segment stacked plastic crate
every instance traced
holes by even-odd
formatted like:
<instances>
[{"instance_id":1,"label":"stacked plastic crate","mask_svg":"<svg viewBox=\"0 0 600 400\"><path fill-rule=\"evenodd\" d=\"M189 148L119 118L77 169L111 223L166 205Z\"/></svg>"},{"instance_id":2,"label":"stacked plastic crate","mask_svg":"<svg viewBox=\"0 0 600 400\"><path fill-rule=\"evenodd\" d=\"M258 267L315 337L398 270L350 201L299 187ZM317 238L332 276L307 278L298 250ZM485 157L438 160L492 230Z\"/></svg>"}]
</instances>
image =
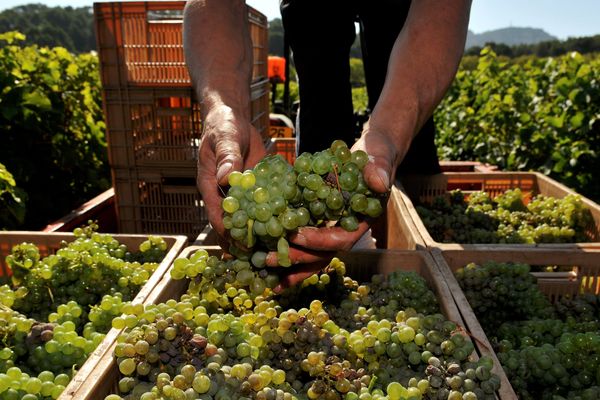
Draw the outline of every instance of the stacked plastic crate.
<instances>
[{"instance_id":1,"label":"stacked plastic crate","mask_svg":"<svg viewBox=\"0 0 600 400\"><path fill-rule=\"evenodd\" d=\"M193 91L183 54L182 31L182 15L185 1L163 2L123 2L95 3L94 8L109 153L119 226L120 232L168 234L186 234L191 240L199 234L207 223L201 197L196 187L196 170L201 127L200 108ZM268 29L266 16L249 7L248 17L253 47L254 63L250 107L254 125L266 138L269 124L269 90L267 78Z\"/></svg>"}]
</instances>

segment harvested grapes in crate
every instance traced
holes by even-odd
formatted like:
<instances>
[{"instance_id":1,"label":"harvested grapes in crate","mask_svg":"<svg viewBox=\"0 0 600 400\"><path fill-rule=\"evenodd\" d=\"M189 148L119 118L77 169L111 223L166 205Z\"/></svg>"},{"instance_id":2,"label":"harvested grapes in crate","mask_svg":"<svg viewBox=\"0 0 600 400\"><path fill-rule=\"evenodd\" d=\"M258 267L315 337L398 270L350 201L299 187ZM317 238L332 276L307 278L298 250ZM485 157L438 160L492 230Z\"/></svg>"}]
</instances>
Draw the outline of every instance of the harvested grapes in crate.
<instances>
[{"instance_id":1,"label":"harvested grapes in crate","mask_svg":"<svg viewBox=\"0 0 600 400\"><path fill-rule=\"evenodd\" d=\"M538 286L528 264L487 262L481 265L473 263L456 270L455 275L468 300L492 345L515 391L521 399L600 399L600 297L592 292L573 296L565 295L550 301L544 293L544 286Z\"/></svg>"},{"instance_id":2,"label":"harvested grapes in crate","mask_svg":"<svg viewBox=\"0 0 600 400\"><path fill-rule=\"evenodd\" d=\"M376 274L368 282L360 283L349 276L344 262L334 258L324 271L307 279L300 285L277 294L263 284L258 292L253 282L265 269L257 270L250 262L237 259L223 261L201 249L175 261L170 275L176 280L189 279L182 295L171 292L166 302L134 309L113 321L115 328L128 327L118 339L114 352L120 380L113 385L117 393L107 396L105 400L128 399L353 399L493 399L500 385L500 378L492 372L493 363L490 357L474 358L474 344L462 328L442 315L437 297L424 277L409 269L391 271L387 276ZM364 267L367 276L378 270ZM349 252L348 258L356 260L359 256Z\"/></svg>"},{"instance_id":3,"label":"harvested grapes in crate","mask_svg":"<svg viewBox=\"0 0 600 400\"><path fill-rule=\"evenodd\" d=\"M77 228L70 243L57 244L57 252L43 257L36 243L24 243L14 246L10 255L5 258L12 274L0 288L0 399L54 399L59 396L74 374L102 341L110 328L112 319L131 306L131 301L168 252L167 243L161 237L137 238L138 248L129 248L118 240L122 235L113 236L94 232L97 226L91 224L84 228Z\"/></svg>"},{"instance_id":4,"label":"harvested grapes in crate","mask_svg":"<svg viewBox=\"0 0 600 400\"><path fill-rule=\"evenodd\" d=\"M473 192L467 196L459 190L452 191L446 196L436 197L431 204L422 204L415 207L431 237L438 243L505 243L509 244L522 243L567 243L586 242L590 240L585 231L593 222L591 213L585 206L579 196L570 194L561 199L539 194L527 202L519 188L508 190L492 199L486 192Z\"/></svg>"}]
</instances>

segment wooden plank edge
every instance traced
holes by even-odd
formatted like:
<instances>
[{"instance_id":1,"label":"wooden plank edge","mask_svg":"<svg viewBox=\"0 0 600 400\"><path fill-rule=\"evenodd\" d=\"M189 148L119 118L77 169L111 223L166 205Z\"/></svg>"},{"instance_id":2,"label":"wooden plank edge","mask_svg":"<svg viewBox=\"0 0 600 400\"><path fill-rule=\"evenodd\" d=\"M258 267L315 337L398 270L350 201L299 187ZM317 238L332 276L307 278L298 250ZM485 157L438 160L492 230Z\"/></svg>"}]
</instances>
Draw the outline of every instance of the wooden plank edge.
<instances>
[{"instance_id":1,"label":"wooden plank edge","mask_svg":"<svg viewBox=\"0 0 600 400\"><path fill-rule=\"evenodd\" d=\"M86 360L82 366L73 377L59 398L59 399L64 400L72 398L73 394L77 393L77 398L80 398L78 392L82 386L87 382L92 372L94 371L108 349L113 347L113 345L122 331L111 327L102 341ZM174 242L157 269L153 272L148 281L142 286L131 303L144 303L146 299L168 271L175 259L183 249L187 241L187 237L183 236L161 235L161 237L174 240ZM147 237L147 235L125 235L128 236L136 236Z\"/></svg>"},{"instance_id":2,"label":"wooden plank edge","mask_svg":"<svg viewBox=\"0 0 600 400\"><path fill-rule=\"evenodd\" d=\"M401 211L407 215L407 219L414 230L415 240L424 249L428 249L434 247L438 244L430 235L418 213L414 204L408 195L407 191L401 183L398 180L395 186L398 191L399 206Z\"/></svg>"},{"instance_id":3,"label":"wooden plank edge","mask_svg":"<svg viewBox=\"0 0 600 400\"><path fill-rule=\"evenodd\" d=\"M451 294L462 317L465 321L469 331L469 335L474 338L475 345L482 355L486 355L491 357L494 363L492 371L500 377L501 385L498 394L501 400L516 399L518 398L492 347L490 342L478 321L470 305L452 272L443 257L441 251L434 249L431 254L436 262L438 268L450 290Z\"/></svg>"},{"instance_id":4,"label":"wooden plank edge","mask_svg":"<svg viewBox=\"0 0 600 400\"><path fill-rule=\"evenodd\" d=\"M87 223L86 219L90 218L85 215L96 210L99 212L108 207L114 206L114 199L115 197L114 188L111 188L103 192L61 218L53 222L49 223L46 227L41 230L44 232L54 232L59 230L68 224L78 224Z\"/></svg>"}]
</instances>

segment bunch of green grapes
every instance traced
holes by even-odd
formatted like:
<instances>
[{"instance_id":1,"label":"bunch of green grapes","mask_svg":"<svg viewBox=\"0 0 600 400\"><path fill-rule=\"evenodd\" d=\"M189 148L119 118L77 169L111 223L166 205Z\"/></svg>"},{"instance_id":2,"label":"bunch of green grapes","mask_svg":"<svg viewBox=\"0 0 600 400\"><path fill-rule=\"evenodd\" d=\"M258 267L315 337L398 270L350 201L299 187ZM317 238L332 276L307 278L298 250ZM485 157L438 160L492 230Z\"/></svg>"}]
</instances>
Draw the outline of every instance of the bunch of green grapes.
<instances>
[{"instance_id":1,"label":"bunch of green grapes","mask_svg":"<svg viewBox=\"0 0 600 400\"><path fill-rule=\"evenodd\" d=\"M574 297L568 296L561 297L554 305L557 315L561 318L568 321L572 320L576 322L600 322L600 294L584 293Z\"/></svg>"},{"instance_id":2,"label":"bunch of green grapes","mask_svg":"<svg viewBox=\"0 0 600 400\"><path fill-rule=\"evenodd\" d=\"M600 354L600 331L582 333L572 333L564 332L556 344L531 345L511 350L498 352L498 357L513 387L520 398L528 399L549 398L557 395L572 398L573 392L594 392L600 384L598 373Z\"/></svg>"},{"instance_id":3,"label":"bunch of green grapes","mask_svg":"<svg viewBox=\"0 0 600 400\"><path fill-rule=\"evenodd\" d=\"M187 292L191 296L199 296L201 305L211 312L232 312L239 314L254 307L256 301L261 301L272 294L272 290L279 282L279 277L265 268L252 268L251 262L234 259L225 261L209 255L205 250L198 250L188 258L182 257L178 258L171 269L170 274L173 279L182 279L187 277L191 279ZM256 259L256 252L252 259Z\"/></svg>"},{"instance_id":4,"label":"bunch of green grapes","mask_svg":"<svg viewBox=\"0 0 600 400\"><path fill-rule=\"evenodd\" d=\"M495 331L503 321L513 321L529 319L535 317L552 317L554 312L550 303L543 293L538 288L536 279L530 273L530 265L515 263L499 263L489 262L480 266L474 263L469 264L454 273L470 304L477 315L485 331Z\"/></svg>"},{"instance_id":5,"label":"bunch of green grapes","mask_svg":"<svg viewBox=\"0 0 600 400\"><path fill-rule=\"evenodd\" d=\"M513 349L519 349L531 346L541 346L545 344L557 345L564 333L579 333L596 332L600 331L600 321L596 320L584 322L579 322L570 316L566 320L550 318L536 318L519 321L510 321L502 323L499 328L492 337L496 347L503 351L507 351Z\"/></svg>"},{"instance_id":6,"label":"bunch of green grapes","mask_svg":"<svg viewBox=\"0 0 600 400\"><path fill-rule=\"evenodd\" d=\"M474 192L466 201L463 194L459 191L450 192L448 197L437 197L430 206L424 205L417 206L417 210L432 237L440 242L479 243L565 243L590 241L585 232L592 221L590 213L578 195L568 195L561 199L541 195L535 196L526 206L521 189L511 189L492 199L485 192Z\"/></svg>"},{"instance_id":7,"label":"bunch of green grapes","mask_svg":"<svg viewBox=\"0 0 600 400\"><path fill-rule=\"evenodd\" d=\"M492 399L501 382L491 371L493 364L484 356L477 362L472 359L474 345L455 324L441 315L434 295L421 277L413 273L398 271L386 277L378 275L371 282L360 284L345 275L345 264L336 258L320 275L311 276L300 286L276 295L266 286L260 292L252 292L242 271L251 271L247 261L234 260L224 261L211 257L202 249L187 258L178 258L171 272L175 279L189 278L188 289L178 300L172 299L160 304L126 307L124 315L113 320L113 327L126 329L120 336L114 353L120 373L119 392L106 399L141 399L145 400L198 398L207 399L406 399Z\"/></svg>"},{"instance_id":8,"label":"bunch of green grapes","mask_svg":"<svg viewBox=\"0 0 600 400\"><path fill-rule=\"evenodd\" d=\"M589 294L562 298L551 305L544 297L529 272L529 265L520 264L488 263L483 266L470 264L456 271L457 278L471 305L498 354L498 358L519 398L528 399L553 398L593 398L600 383L600 309L597 295Z\"/></svg>"},{"instance_id":9,"label":"bunch of green grapes","mask_svg":"<svg viewBox=\"0 0 600 400\"><path fill-rule=\"evenodd\" d=\"M287 234L303 226L322 226L336 224L349 231L358 230L359 218L379 216L382 212L382 198L369 190L362 176L362 171L368 160L368 155L360 150L351 152L343 141L337 140L326 150L312 154L303 152L291 166L280 155L270 155L263 159L251 170L243 172L232 172L229 176L230 188L222 204L225 214L223 222L231 237L246 249L263 252L277 250L279 265L286 267L291 265L288 255L289 245L287 239ZM260 268L265 261L262 256L255 260ZM232 250L235 254L241 256L240 250Z\"/></svg>"},{"instance_id":10,"label":"bunch of green grapes","mask_svg":"<svg viewBox=\"0 0 600 400\"><path fill-rule=\"evenodd\" d=\"M11 367L4 373L0 373L0 392L3 399L17 399L26 400L49 399L57 399L64 390L70 379L69 375L65 374L55 374L50 371L43 371L36 375L30 375L16 367Z\"/></svg>"},{"instance_id":11,"label":"bunch of green grapes","mask_svg":"<svg viewBox=\"0 0 600 400\"><path fill-rule=\"evenodd\" d=\"M54 254L41 258L36 245L25 243L15 246L6 260L13 273L13 281L11 286L3 286L1 291L7 293L10 288L14 291L14 295L8 295L5 304L40 321L46 320L50 314L55 312L57 305L66 304L76 299L78 306L85 307L99 303L103 295L120 293L126 299L133 298L141 286L147 281L158 265L156 261L159 254L166 255L166 243L162 238L151 237L140 245L140 251L132 253L109 234L96 233L94 224L84 228L78 228L74 231L76 239L70 243L66 243ZM146 255L149 261L144 261Z\"/></svg>"},{"instance_id":12,"label":"bunch of green grapes","mask_svg":"<svg viewBox=\"0 0 600 400\"><path fill-rule=\"evenodd\" d=\"M25 243L15 246L6 260L13 273L10 284L0 286L0 399L56 399L68 383L72 374L80 367L104 338L111 326L112 319L131 306L131 302L123 302L122 298L131 299L149 277L166 251L166 244L162 238L150 237L140 245L139 251L131 251L109 235L96 233L97 225L92 224L75 230L76 239L70 243L62 243L56 254L41 258L39 249L33 244Z\"/></svg>"}]
</instances>

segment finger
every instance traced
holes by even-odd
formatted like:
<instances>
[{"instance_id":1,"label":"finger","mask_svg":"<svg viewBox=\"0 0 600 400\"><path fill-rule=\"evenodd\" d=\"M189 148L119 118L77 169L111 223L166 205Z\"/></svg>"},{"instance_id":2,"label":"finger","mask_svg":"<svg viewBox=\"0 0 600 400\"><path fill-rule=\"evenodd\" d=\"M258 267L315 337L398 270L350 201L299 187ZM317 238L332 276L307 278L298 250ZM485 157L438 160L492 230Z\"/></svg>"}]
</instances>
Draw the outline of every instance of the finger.
<instances>
[{"instance_id":1,"label":"finger","mask_svg":"<svg viewBox=\"0 0 600 400\"><path fill-rule=\"evenodd\" d=\"M352 148L352 151L361 150L365 151L369 156L369 160L363 170L363 176L368 186L374 191L380 193L385 193L389 191L395 176L395 167L397 155L396 147L390 140L388 136L377 132L369 131L362 136L355 144Z\"/></svg>"},{"instance_id":2,"label":"finger","mask_svg":"<svg viewBox=\"0 0 600 400\"><path fill-rule=\"evenodd\" d=\"M204 204L204 209L207 214L208 220L218 236L225 236L225 229L223 225L223 213L221 205L222 199L215 175L216 174L215 155L204 140L200 143L197 182L198 188L202 196L202 200Z\"/></svg>"},{"instance_id":3,"label":"finger","mask_svg":"<svg viewBox=\"0 0 600 400\"><path fill-rule=\"evenodd\" d=\"M304 264L308 264L317 262L321 261L325 261L329 262L334 255L334 252L318 252L291 247L289 249L288 256L292 264L293 265ZM279 267L280 265L278 259L277 252L268 252L265 262L266 266L271 267Z\"/></svg>"},{"instance_id":4,"label":"finger","mask_svg":"<svg viewBox=\"0 0 600 400\"><path fill-rule=\"evenodd\" d=\"M347 231L340 227L327 227L323 228L305 227L299 228L296 233L291 234L288 241L298 246L313 250L328 251L349 250L355 242L359 240L362 235L369 229L370 224L366 220L360 222L356 231L351 232Z\"/></svg>"},{"instance_id":5,"label":"finger","mask_svg":"<svg viewBox=\"0 0 600 400\"><path fill-rule=\"evenodd\" d=\"M321 261L313 263L304 265L300 268L294 269L294 271L289 274L285 275L280 279L280 283L274 289L275 293L281 292L283 289L295 286L303 281L307 278L318 272L323 270L329 263L329 261Z\"/></svg>"},{"instance_id":6,"label":"finger","mask_svg":"<svg viewBox=\"0 0 600 400\"><path fill-rule=\"evenodd\" d=\"M202 199L204 203L204 209L207 215L208 220L219 237L224 237L226 232L223 222L223 212L221 206L222 197L221 197L214 178L210 180L199 178L198 183L199 189L202 194Z\"/></svg>"},{"instance_id":7,"label":"finger","mask_svg":"<svg viewBox=\"0 0 600 400\"><path fill-rule=\"evenodd\" d=\"M231 172L243 170L244 165L240 142L231 139L224 135L224 137L215 144L216 169L216 180L219 185L224 186L228 185L228 177Z\"/></svg>"}]
</instances>

